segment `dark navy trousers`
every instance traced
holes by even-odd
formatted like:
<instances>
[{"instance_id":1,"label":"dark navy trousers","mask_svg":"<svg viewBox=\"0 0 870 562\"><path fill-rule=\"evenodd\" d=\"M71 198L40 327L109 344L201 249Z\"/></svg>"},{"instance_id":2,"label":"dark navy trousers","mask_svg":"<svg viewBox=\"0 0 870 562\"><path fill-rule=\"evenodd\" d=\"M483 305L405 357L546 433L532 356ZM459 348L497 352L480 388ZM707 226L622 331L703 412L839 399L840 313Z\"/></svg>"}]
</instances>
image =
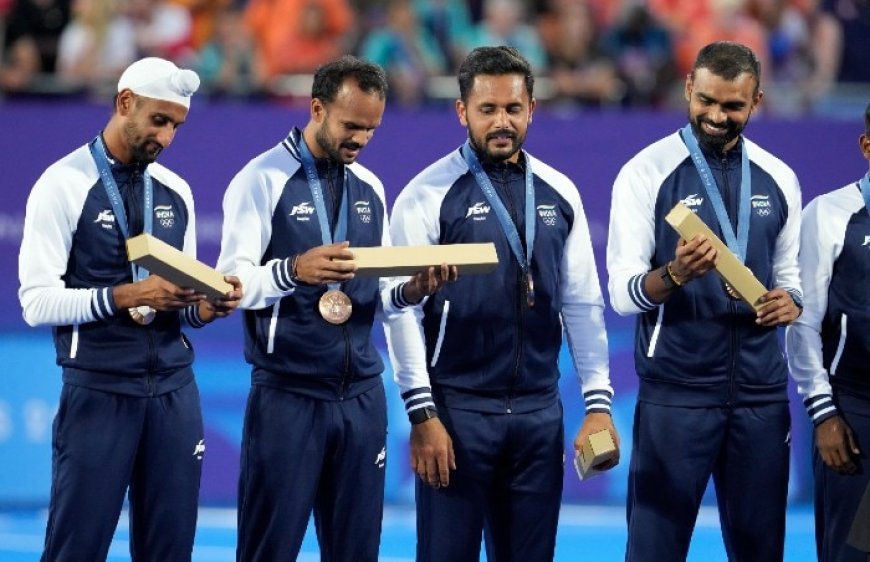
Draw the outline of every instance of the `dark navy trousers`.
<instances>
[{"instance_id":1,"label":"dark navy trousers","mask_svg":"<svg viewBox=\"0 0 870 562\"><path fill-rule=\"evenodd\" d=\"M866 454L865 448L870 447L870 403L866 400L846 395L834 395L841 415L852 430L862 452L861 457L853 459L857 466L857 471L850 475L840 474L826 466L821 459L816 448L813 448L813 459L815 490L815 511L817 552L819 562L866 562L867 554L847 544L847 538L864 491L870 482L870 472L865 464Z\"/></svg>"},{"instance_id":2,"label":"dark navy trousers","mask_svg":"<svg viewBox=\"0 0 870 562\"><path fill-rule=\"evenodd\" d=\"M702 498L711 475L715 486L725 548L730 562L775 562L783 560L790 440L790 417L787 402L729 408L725 407L690 408L666 406L638 401L635 412L627 503L628 529L626 562L685 562Z\"/></svg>"},{"instance_id":3,"label":"dark navy trousers","mask_svg":"<svg viewBox=\"0 0 870 562\"><path fill-rule=\"evenodd\" d=\"M129 488L130 547L132 562L190 562L193 548L204 443L199 393L195 381L169 393L148 397L115 394L67 384L63 386L53 430L52 488L43 562L97 562L105 559L123 506L125 493Z\"/></svg>"},{"instance_id":4,"label":"dark navy trousers","mask_svg":"<svg viewBox=\"0 0 870 562\"><path fill-rule=\"evenodd\" d=\"M322 400L262 385L252 385L247 405L243 434L239 500L237 560L241 562L289 562L297 559L312 509L323 562L377 562L383 510L386 451L386 401L383 383L360 395L340 401Z\"/></svg>"},{"instance_id":5,"label":"dark navy trousers","mask_svg":"<svg viewBox=\"0 0 870 562\"><path fill-rule=\"evenodd\" d=\"M549 562L553 560L563 480L564 436L561 403L557 402L546 409L522 414L487 414L438 406L439 415L452 439L457 467L451 474L449 487L435 489L417 480L416 490L417 514L417 562L471 562L479 560L482 534L485 540L487 559L491 562Z\"/></svg>"}]
</instances>

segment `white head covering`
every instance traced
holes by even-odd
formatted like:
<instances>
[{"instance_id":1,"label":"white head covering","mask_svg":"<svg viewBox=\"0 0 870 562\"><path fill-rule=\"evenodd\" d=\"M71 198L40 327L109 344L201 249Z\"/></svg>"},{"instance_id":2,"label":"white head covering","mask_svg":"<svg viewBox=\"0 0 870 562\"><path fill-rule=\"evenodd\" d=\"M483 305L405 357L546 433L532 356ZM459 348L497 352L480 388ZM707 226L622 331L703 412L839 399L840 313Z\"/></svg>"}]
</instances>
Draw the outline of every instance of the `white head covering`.
<instances>
[{"instance_id":1,"label":"white head covering","mask_svg":"<svg viewBox=\"0 0 870 562\"><path fill-rule=\"evenodd\" d=\"M186 108L190 107L190 98L200 85L199 76L192 70L178 68L175 64L165 59L154 57L147 57L132 63L122 74L118 83L118 93L127 88L137 95L179 104Z\"/></svg>"}]
</instances>

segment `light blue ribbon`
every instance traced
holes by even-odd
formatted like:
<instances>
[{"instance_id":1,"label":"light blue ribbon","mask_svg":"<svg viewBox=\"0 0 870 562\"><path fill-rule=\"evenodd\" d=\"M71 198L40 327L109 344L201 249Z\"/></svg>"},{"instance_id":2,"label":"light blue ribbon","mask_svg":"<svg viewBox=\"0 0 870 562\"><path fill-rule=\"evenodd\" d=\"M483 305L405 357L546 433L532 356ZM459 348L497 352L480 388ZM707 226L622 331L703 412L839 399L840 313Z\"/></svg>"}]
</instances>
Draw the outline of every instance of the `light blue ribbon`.
<instances>
[{"instance_id":1,"label":"light blue ribbon","mask_svg":"<svg viewBox=\"0 0 870 562\"><path fill-rule=\"evenodd\" d=\"M681 136L689 151L694 164L699 174L708 198L711 202L726 243L730 250L736 254L741 263L745 262L748 245L751 208L751 175L746 144L741 149L741 179L737 227L736 236L725 207L722 195L708 164L703 154L690 124L681 129Z\"/></svg>"},{"instance_id":2,"label":"light blue ribbon","mask_svg":"<svg viewBox=\"0 0 870 562\"><path fill-rule=\"evenodd\" d=\"M314 203L322 239L324 245L346 240L348 213L347 177L346 172L343 180L343 185L340 208L334 236L330 233L330 227L320 180L317 171L315 160L310 150L307 146L304 138L300 133L298 145L303 167ZM337 290L340 283L328 283L329 290Z\"/></svg>"},{"instance_id":3,"label":"light blue ribbon","mask_svg":"<svg viewBox=\"0 0 870 562\"><path fill-rule=\"evenodd\" d=\"M89 147L98 169L104 187L112 207L116 222L125 240L129 239L130 235L126 214L121 194L111 170L106 149L100 134ZM153 185L151 177L146 168L143 173L144 195L144 225L143 232L151 235L153 228ZM131 263L132 276L134 281L140 281L148 277L149 273L146 269Z\"/></svg>"}]
</instances>

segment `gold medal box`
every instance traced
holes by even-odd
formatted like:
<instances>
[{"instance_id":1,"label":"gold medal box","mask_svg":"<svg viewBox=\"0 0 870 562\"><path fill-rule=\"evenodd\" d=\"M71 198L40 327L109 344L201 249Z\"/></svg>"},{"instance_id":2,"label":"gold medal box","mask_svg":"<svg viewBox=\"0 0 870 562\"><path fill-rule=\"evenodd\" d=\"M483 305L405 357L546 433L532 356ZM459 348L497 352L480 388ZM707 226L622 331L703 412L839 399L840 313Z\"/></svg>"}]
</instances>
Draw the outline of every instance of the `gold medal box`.
<instances>
[{"instance_id":1,"label":"gold medal box","mask_svg":"<svg viewBox=\"0 0 870 562\"><path fill-rule=\"evenodd\" d=\"M683 239L690 240L697 234L701 234L709 240L718 253L718 258L715 268L726 284L726 289L729 293L742 299L757 311L765 305L759 300L768 291L755 276L705 223L688 207L682 203L678 203L666 216L665 220L678 232Z\"/></svg>"}]
</instances>

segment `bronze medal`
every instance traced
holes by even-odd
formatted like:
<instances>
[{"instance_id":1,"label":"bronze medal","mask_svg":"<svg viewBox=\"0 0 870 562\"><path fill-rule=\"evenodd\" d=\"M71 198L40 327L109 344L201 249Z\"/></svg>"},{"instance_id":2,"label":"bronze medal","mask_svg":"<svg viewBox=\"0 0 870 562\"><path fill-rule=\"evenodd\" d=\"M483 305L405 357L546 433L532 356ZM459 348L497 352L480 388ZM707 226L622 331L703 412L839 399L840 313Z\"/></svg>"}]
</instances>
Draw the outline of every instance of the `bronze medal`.
<instances>
[{"instance_id":1,"label":"bronze medal","mask_svg":"<svg viewBox=\"0 0 870 562\"><path fill-rule=\"evenodd\" d=\"M327 322L336 325L344 324L350 317L352 313L352 303L349 297L342 291L336 289L329 290L321 296L318 304L318 308L321 315Z\"/></svg>"},{"instance_id":2,"label":"bronze medal","mask_svg":"<svg viewBox=\"0 0 870 562\"><path fill-rule=\"evenodd\" d=\"M132 320L136 323L142 325L147 325L151 323L156 316L156 311L151 307L143 305L143 306L129 308L128 312Z\"/></svg>"},{"instance_id":3,"label":"bronze medal","mask_svg":"<svg viewBox=\"0 0 870 562\"><path fill-rule=\"evenodd\" d=\"M526 277L526 297L527 303L529 307L533 307L535 303L534 283L531 272L529 272Z\"/></svg>"}]
</instances>

